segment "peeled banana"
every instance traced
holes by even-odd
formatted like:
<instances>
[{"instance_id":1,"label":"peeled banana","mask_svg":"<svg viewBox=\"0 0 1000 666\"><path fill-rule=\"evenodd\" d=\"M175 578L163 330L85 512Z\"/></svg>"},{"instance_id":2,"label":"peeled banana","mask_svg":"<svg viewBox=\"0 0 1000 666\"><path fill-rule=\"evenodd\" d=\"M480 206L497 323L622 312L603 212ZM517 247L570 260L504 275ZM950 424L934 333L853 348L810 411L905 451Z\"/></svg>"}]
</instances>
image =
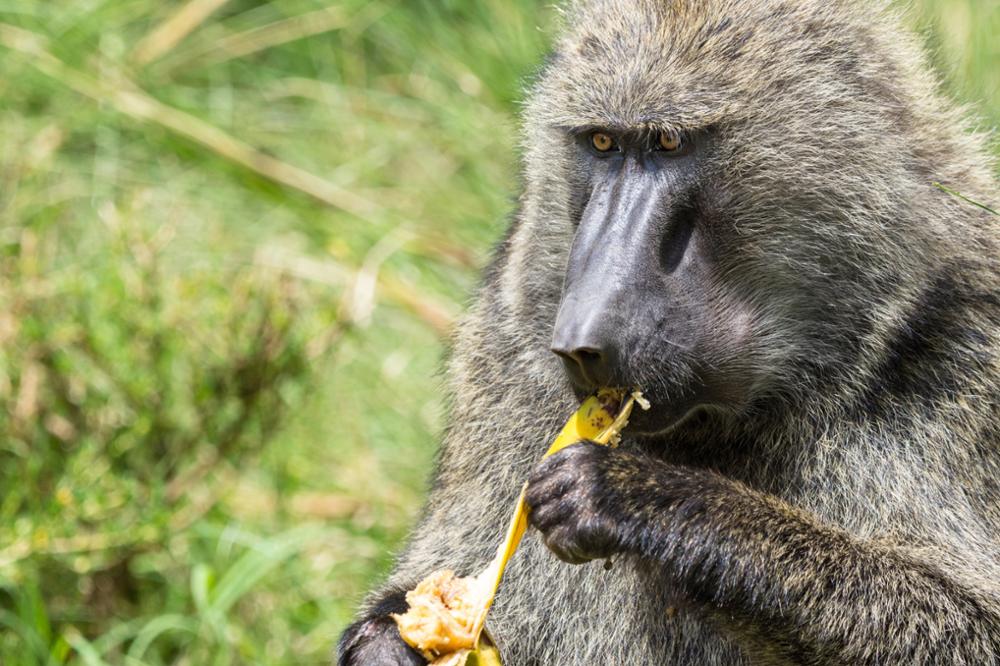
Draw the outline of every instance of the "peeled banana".
<instances>
[{"instance_id":1,"label":"peeled banana","mask_svg":"<svg viewBox=\"0 0 1000 666\"><path fill-rule=\"evenodd\" d=\"M517 548L529 525L524 485L509 524L506 536L493 561L478 576L462 578L447 570L432 573L406 595L409 609L405 614L394 616L403 639L431 662L431 666L501 666L498 652L484 629L486 617L494 599L507 564ZM576 413L571 416L544 456L548 457L581 440L589 440L604 445L616 446L636 402L647 410L649 406L638 390L631 393L620 389L602 389L585 400Z\"/></svg>"}]
</instances>

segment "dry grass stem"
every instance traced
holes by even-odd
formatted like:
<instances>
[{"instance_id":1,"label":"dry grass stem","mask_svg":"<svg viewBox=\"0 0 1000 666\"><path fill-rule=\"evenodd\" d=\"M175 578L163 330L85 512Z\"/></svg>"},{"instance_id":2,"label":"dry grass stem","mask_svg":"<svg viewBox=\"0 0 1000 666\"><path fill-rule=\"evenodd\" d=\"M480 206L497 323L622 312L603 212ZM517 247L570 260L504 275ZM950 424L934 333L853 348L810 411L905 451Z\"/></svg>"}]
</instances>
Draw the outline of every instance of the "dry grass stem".
<instances>
[{"instance_id":1,"label":"dry grass stem","mask_svg":"<svg viewBox=\"0 0 1000 666\"><path fill-rule=\"evenodd\" d=\"M213 13L230 0L189 0L167 19L162 22L139 42L134 49L133 56L138 65L143 66L158 59L173 48L200 25Z\"/></svg>"},{"instance_id":2,"label":"dry grass stem","mask_svg":"<svg viewBox=\"0 0 1000 666\"><path fill-rule=\"evenodd\" d=\"M338 7L328 7L228 35L201 48L183 58L184 64L178 67L213 65L230 60L245 57L293 41L343 28L348 24L347 15Z\"/></svg>"},{"instance_id":3,"label":"dry grass stem","mask_svg":"<svg viewBox=\"0 0 1000 666\"><path fill-rule=\"evenodd\" d=\"M371 217L378 209L375 204L308 171L280 160L257 149L199 118L158 101L127 80L120 79L117 86L112 86L66 64L51 53L43 36L6 24L0 24L0 45L28 57L27 62L47 76L96 101L109 104L119 112L133 118L154 123L207 148L216 154L267 179L306 194L325 204L342 210L363 219Z\"/></svg>"},{"instance_id":4,"label":"dry grass stem","mask_svg":"<svg viewBox=\"0 0 1000 666\"><path fill-rule=\"evenodd\" d=\"M360 272L345 267L331 260L323 260L278 248L269 248L257 254L256 262L260 265L284 272L296 278L339 287L346 287L359 284ZM415 315L441 337L449 336L457 316L454 307L430 298L409 283L380 272L377 276L377 289L384 299L399 306Z\"/></svg>"}]
</instances>

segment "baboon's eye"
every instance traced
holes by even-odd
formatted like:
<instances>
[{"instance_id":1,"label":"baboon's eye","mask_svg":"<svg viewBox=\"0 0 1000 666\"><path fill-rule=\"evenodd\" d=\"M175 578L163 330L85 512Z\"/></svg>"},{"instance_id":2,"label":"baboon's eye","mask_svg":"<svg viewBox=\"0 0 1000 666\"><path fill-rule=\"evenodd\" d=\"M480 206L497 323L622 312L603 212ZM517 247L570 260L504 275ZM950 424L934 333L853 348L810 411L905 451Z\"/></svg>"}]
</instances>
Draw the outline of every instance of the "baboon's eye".
<instances>
[{"instance_id":1,"label":"baboon's eye","mask_svg":"<svg viewBox=\"0 0 1000 666\"><path fill-rule=\"evenodd\" d=\"M684 140L681 134L675 131L672 130L661 132L659 136L659 149L668 152L675 153L684 148Z\"/></svg>"},{"instance_id":2,"label":"baboon's eye","mask_svg":"<svg viewBox=\"0 0 1000 666\"><path fill-rule=\"evenodd\" d=\"M591 144L595 150L601 153L606 153L611 151L616 145L614 139L609 135L603 132L595 132L590 136Z\"/></svg>"}]
</instances>

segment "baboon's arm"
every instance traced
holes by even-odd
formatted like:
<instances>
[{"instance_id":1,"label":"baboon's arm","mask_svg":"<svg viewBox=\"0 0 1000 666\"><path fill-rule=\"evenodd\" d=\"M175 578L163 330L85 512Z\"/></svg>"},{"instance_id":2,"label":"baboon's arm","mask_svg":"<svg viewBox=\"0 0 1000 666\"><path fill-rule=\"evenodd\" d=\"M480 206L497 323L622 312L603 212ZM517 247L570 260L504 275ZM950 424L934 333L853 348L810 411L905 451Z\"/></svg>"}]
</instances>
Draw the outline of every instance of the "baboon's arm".
<instances>
[{"instance_id":1,"label":"baboon's arm","mask_svg":"<svg viewBox=\"0 0 1000 666\"><path fill-rule=\"evenodd\" d=\"M527 491L532 521L555 553L569 562L581 562L624 552L662 564L691 601L714 610L714 616L739 636L800 663L847 664L983 664L1000 662L1000 605L994 592L960 579L931 561L922 561L898 547L870 542L828 525L774 497L756 491L710 471L683 468L621 450L610 450L587 443L568 448L539 466Z\"/></svg>"}]
</instances>

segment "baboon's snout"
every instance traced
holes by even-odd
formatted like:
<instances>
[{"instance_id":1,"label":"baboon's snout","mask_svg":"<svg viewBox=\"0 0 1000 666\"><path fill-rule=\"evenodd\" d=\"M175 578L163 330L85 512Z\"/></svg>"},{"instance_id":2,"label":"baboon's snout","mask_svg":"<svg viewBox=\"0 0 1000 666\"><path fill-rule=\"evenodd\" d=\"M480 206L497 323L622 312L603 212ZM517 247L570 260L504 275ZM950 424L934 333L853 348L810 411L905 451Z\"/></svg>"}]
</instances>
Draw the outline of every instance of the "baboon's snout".
<instances>
[{"instance_id":1,"label":"baboon's snout","mask_svg":"<svg viewBox=\"0 0 1000 666\"><path fill-rule=\"evenodd\" d=\"M564 300L556 325L550 350L562 358L567 373L573 384L582 389L589 390L612 385L621 374L619 363L620 342L613 331L600 320L600 309L574 302L568 305Z\"/></svg>"}]
</instances>

